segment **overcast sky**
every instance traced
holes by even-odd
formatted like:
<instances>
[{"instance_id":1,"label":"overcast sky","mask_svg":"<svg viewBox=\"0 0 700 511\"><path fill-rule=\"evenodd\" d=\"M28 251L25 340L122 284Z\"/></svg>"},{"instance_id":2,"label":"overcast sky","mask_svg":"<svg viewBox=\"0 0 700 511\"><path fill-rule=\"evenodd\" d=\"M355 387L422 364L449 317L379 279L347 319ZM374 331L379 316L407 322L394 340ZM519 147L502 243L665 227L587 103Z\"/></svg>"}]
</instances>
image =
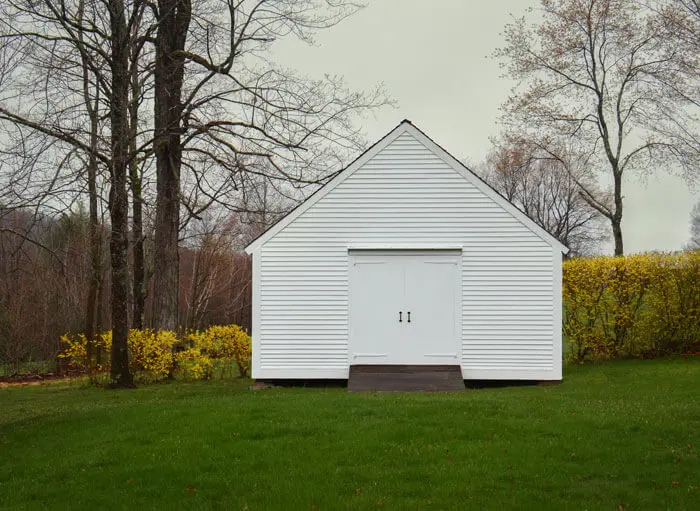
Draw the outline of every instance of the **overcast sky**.
<instances>
[{"instance_id":1,"label":"overcast sky","mask_svg":"<svg viewBox=\"0 0 700 511\"><path fill-rule=\"evenodd\" d=\"M368 90L383 81L388 92L398 103L398 109L388 108L365 120L363 127L371 142L383 136L406 117L455 156L472 165L480 163L489 151L489 137L499 134L496 122L500 106L514 84L502 78L497 62L487 57L502 43L501 31L512 15L521 16L529 5L537 6L538 2L507 0L484 2L457 0L422 1L414 0L368 0L369 6L332 29L317 34L315 46L310 47L297 41L289 40L274 46L277 60L312 77L322 77L324 73L342 75L351 88ZM690 192L682 180L668 175L659 175L644 182L627 176L623 228L626 253L653 250L671 250L680 248L689 238L688 222L691 209L700 196Z\"/></svg>"}]
</instances>

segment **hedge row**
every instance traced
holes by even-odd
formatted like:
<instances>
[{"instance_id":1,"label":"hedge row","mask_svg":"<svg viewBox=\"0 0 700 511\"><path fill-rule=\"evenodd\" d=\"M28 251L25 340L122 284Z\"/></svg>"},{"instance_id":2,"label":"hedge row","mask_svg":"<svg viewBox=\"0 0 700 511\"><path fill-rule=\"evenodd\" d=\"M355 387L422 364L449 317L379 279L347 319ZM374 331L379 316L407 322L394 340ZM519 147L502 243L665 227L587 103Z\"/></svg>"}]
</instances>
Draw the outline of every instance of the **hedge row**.
<instances>
[{"instance_id":1,"label":"hedge row","mask_svg":"<svg viewBox=\"0 0 700 511\"><path fill-rule=\"evenodd\" d=\"M128 337L129 359L131 369L141 380L156 381L172 376L179 376L186 379L208 379L212 377L215 361L235 363L241 376L249 375L251 364L251 340L249 335L237 325L216 325L204 331L189 331L180 340L173 331L156 331L149 329L131 330ZM84 334L73 335L68 333L60 338L64 348L59 357L66 360L70 369L87 373L100 373L110 370L110 353L112 341L112 332L108 331L97 336L92 343L89 357L87 340Z\"/></svg>"},{"instance_id":2,"label":"hedge row","mask_svg":"<svg viewBox=\"0 0 700 511\"><path fill-rule=\"evenodd\" d=\"M623 257L606 257L574 259L563 263L563 296L564 310L563 333L570 344L568 354L570 360L580 362L589 359L607 359L625 356L652 357L674 354L696 353L700 351L700 251L675 254L646 254Z\"/></svg>"}]
</instances>

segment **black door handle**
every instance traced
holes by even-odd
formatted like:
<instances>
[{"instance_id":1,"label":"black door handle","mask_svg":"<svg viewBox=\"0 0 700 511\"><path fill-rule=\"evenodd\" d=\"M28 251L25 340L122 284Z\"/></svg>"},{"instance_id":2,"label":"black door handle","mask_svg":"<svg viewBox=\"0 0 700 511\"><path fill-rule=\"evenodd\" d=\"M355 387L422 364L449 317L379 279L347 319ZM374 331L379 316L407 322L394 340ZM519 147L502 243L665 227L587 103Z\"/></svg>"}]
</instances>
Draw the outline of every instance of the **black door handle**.
<instances>
[{"instance_id":1,"label":"black door handle","mask_svg":"<svg viewBox=\"0 0 700 511\"><path fill-rule=\"evenodd\" d=\"M410 323L411 321L411 313L410 311L406 314L408 314L408 317L407 322Z\"/></svg>"},{"instance_id":2,"label":"black door handle","mask_svg":"<svg viewBox=\"0 0 700 511\"><path fill-rule=\"evenodd\" d=\"M403 312L399 311L399 322L402 322L402 313Z\"/></svg>"}]
</instances>

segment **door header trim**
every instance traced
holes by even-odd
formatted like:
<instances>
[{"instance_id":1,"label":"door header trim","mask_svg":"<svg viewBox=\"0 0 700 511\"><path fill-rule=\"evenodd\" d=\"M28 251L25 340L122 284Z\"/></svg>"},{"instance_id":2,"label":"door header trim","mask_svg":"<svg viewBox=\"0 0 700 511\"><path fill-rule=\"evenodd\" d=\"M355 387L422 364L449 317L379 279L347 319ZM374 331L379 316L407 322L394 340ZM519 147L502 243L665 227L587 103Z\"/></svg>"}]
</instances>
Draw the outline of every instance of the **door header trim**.
<instances>
[{"instance_id":1,"label":"door header trim","mask_svg":"<svg viewBox=\"0 0 700 511\"><path fill-rule=\"evenodd\" d=\"M397 250L444 251L462 251L462 245L454 244L436 244L414 243L356 243L358 244L353 243L346 246L348 251L363 250Z\"/></svg>"}]
</instances>

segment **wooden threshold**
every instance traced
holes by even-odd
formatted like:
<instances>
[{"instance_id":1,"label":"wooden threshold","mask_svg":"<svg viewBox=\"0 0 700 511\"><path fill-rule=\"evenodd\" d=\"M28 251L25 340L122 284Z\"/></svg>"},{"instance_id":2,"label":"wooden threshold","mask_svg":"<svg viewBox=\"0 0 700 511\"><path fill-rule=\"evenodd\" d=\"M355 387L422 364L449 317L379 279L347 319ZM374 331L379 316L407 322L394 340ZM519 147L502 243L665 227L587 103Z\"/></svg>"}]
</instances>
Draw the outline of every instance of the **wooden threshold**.
<instances>
[{"instance_id":1,"label":"wooden threshold","mask_svg":"<svg viewBox=\"0 0 700 511\"><path fill-rule=\"evenodd\" d=\"M350 369L347 390L351 392L362 391L385 391L424 392L460 391L465 389L460 365L352 365Z\"/></svg>"}]
</instances>

